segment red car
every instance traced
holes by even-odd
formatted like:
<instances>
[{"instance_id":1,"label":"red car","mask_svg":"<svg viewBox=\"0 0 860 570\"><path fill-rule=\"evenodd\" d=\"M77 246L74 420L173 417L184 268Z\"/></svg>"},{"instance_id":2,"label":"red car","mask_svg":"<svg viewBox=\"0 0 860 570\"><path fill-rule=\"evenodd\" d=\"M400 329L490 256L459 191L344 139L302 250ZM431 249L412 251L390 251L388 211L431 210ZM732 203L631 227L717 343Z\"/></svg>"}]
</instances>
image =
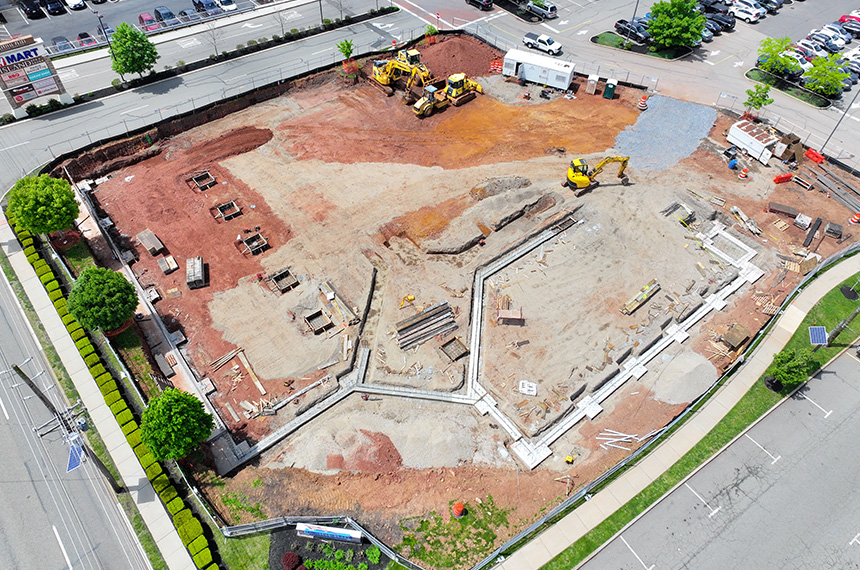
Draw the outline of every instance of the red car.
<instances>
[{"instance_id":1,"label":"red car","mask_svg":"<svg viewBox=\"0 0 860 570\"><path fill-rule=\"evenodd\" d=\"M86 32L82 32L77 38L78 42L81 47L85 47L98 44L97 42L90 34Z\"/></svg>"},{"instance_id":2,"label":"red car","mask_svg":"<svg viewBox=\"0 0 860 570\"><path fill-rule=\"evenodd\" d=\"M855 21L860 22L860 10L855 10L850 13L843 16L839 18L839 22L845 22L851 20Z\"/></svg>"},{"instance_id":3,"label":"red car","mask_svg":"<svg viewBox=\"0 0 860 570\"><path fill-rule=\"evenodd\" d=\"M141 13L139 16L139 23L145 31L155 31L161 28L159 24L151 14L147 12L148 13Z\"/></svg>"}]
</instances>

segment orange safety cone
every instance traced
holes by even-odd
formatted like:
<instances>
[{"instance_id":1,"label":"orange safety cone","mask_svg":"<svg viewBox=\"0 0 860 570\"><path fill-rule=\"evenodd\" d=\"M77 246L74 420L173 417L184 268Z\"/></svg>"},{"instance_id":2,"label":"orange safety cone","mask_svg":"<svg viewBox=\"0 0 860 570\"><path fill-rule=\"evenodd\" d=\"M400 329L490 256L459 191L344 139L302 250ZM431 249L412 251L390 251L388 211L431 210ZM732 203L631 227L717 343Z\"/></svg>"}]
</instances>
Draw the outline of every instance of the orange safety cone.
<instances>
[{"instance_id":1,"label":"orange safety cone","mask_svg":"<svg viewBox=\"0 0 860 570\"><path fill-rule=\"evenodd\" d=\"M639 110L643 110L641 111L647 110L648 106L647 105L647 96L642 96L637 106Z\"/></svg>"},{"instance_id":2,"label":"orange safety cone","mask_svg":"<svg viewBox=\"0 0 860 570\"><path fill-rule=\"evenodd\" d=\"M748 177L748 169L744 167L738 175L738 179L741 180L746 180Z\"/></svg>"},{"instance_id":3,"label":"orange safety cone","mask_svg":"<svg viewBox=\"0 0 860 570\"><path fill-rule=\"evenodd\" d=\"M460 502L458 502L453 505L452 511L452 515L456 518L460 518L464 516L466 511L464 505Z\"/></svg>"},{"instance_id":4,"label":"orange safety cone","mask_svg":"<svg viewBox=\"0 0 860 570\"><path fill-rule=\"evenodd\" d=\"M860 224L860 213L856 213L849 221L850 224L855 225Z\"/></svg>"}]
</instances>

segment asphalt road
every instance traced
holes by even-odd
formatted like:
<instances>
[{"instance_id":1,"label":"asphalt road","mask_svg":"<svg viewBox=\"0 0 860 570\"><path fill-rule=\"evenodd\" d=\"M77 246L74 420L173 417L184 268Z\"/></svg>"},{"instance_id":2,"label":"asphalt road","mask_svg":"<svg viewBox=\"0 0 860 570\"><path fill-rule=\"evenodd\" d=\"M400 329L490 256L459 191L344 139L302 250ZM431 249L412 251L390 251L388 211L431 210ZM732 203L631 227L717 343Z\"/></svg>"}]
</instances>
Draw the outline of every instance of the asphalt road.
<instances>
[{"instance_id":1,"label":"asphalt road","mask_svg":"<svg viewBox=\"0 0 860 570\"><path fill-rule=\"evenodd\" d=\"M13 373L3 372L0 376L0 449L3 466L0 473L0 567L12 569L35 568L113 570L121 567L134 570L150 568L137 540L109 487L89 461L67 474L69 447L57 430L41 438L32 429L51 419L48 410ZM38 374L47 369L30 330L23 319L5 278L0 278L0 370L6 371L16 363L43 388L58 409L65 409L49 371Z\"/></svg>"},{"instance_id":2,"label":"asphalt road","mask_svg":"<svg viewBox=\"0 0 860 570\"><path fill-rule=\"evenodd\" d=\"M811 381L806 388L780 406L621 533L581 567L585 570L628 569L671 569L722 570L726 568L840 569L860 568L860 523L855 506L860 502L860 476L856 443L860 434L860 362L849 351Z\"/></svg>"}]
</instances>

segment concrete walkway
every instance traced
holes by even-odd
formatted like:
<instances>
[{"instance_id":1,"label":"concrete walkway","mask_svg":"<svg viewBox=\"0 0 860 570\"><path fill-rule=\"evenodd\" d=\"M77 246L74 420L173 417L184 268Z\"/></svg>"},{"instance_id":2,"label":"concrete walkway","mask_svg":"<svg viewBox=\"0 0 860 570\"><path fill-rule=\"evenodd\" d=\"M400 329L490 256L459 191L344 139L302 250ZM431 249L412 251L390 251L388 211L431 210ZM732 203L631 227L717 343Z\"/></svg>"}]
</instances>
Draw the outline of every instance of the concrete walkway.
<instances>
[{"instance_id":1,"label":"concrete walkway","mask_svg":"<svg viewBox=\"0 0 860 570\"><path fill-rule=\"evenodd\" d=\"M851 276L860 272L860 256L855 256L840 263L821 275L805 288L785 310L753 355L732 378L717 391L714 396L679 429L637 464L596 494L592 498L495 567L498 570L535 570L547 563L638 494L668 469L701 440L729 411L761 376L772 361L773 355L780 351L795 332L807 313L822 296Z\"/></svg>"},{"instance_id":2,"label":"concrete walkway","mask_svg":"<svg viewBox=\"0 0 860 570\"><path fill-rule=\"evenodd\" d=\"M5 217L0 216L0 244L47 333L107 449L116 465L124 483L170 570L195 570L195 565L183 544L166 510L158 498L137 458L128 443L111 411L106 405L98 387L61 320L33 268L28 262Z\"/></svg>"}]
</instances>

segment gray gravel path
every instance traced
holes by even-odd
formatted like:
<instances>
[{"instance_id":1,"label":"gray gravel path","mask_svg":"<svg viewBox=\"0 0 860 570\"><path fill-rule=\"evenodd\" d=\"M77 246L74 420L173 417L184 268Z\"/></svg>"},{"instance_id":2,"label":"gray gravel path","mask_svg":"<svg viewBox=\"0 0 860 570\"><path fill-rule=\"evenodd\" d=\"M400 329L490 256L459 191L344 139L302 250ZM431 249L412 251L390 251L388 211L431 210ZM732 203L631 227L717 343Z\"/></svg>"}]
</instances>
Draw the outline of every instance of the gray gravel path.
<instances>
[{"instance_id":1,"label":"gray gravel path","mask_svg":"<svg viewBox=\"0 0 860 570\"><path fill-rule=\"evenodd\" d=\"M636 123L628 127L617 136L615 147L620 154L630 156L632 166L639 170L659 171L667 169L694 152L703 138L707 136L716 118L716 111L711 107L656 95L648 99L648 109L642 112Z\"/></svg>"}]
</instances>

